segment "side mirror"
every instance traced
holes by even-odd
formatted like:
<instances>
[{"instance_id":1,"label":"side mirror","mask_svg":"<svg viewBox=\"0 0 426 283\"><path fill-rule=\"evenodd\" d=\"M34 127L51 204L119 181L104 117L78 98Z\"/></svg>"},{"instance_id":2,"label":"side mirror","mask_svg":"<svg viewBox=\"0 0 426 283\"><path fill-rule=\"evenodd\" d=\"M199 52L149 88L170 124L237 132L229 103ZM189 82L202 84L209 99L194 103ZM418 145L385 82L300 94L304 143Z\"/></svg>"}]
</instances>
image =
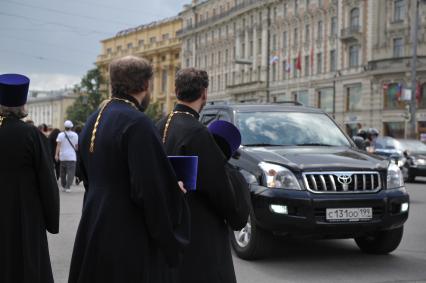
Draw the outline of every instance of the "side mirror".
<instances>
[{"instance_id":1,"label":"side mirror","mask_svg":"<svg viewBox=\"0 0 426 283\"><path fill-rule=\"evenodd\" d=\"M366 150L366 144L363 138L358 136L354 136L352 139L357 147L357 148L362 150Z\"/></svg>"}]
</instances>

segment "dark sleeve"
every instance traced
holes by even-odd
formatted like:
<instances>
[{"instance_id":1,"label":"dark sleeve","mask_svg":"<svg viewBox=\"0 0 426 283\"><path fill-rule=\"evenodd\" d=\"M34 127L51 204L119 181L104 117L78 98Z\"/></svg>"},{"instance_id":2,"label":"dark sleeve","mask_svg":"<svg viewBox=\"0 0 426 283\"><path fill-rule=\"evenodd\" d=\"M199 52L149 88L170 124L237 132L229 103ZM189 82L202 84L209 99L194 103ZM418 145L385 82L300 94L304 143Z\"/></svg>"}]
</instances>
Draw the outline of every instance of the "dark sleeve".
<instances>
[{"instance_id":1,"label":"dark sleeve","mask_svg":"<svg viewBox=\"0 0 426 283\"><path fill-rule=\"evenodd\" d=\"M189 212L189 208L179 187L173 170L164 151L163 147L157 132L152 123L148 118L141 118L128 128L125 134L123 141L127 146L128 162L131 186L131 198L142 210L150 235L156 242L162 251L169 266L176 266L179 262L182 250L189 242L190 221Z\"/></svg>"},{"instance_id":2,"label":"dark sleeve","mask_svg":"<svg viewBox=\"0 0 426 283\"><path fill-rule=\"evenodd\" d=\"M59 232L59 216L60 212L59 203L59 192L55 176L54 175L53 163L50 156L47 143L47 139L40 133L38 131L34 134L36 135L35 146L35 163L37 172L38 186L45 222L46 228L50 233L55 234Z\"/></svg>"},{"instance_id":3,"label":"dark sleeve","mask_svg":"<svg viewBox=\"0 0 426 283\"><path fill-rule=\"evenodd\" d=\"M76 172L76 176L83 182L83 184L85 191L83 199L83 205L85 202L87 193L89 189L89 181L87 175L87 171L84 165L83 158L83 150L81 150L82 148L80 145L82 143L79 143L79 149L76 153L77 155L77 162L76 167L79 169L75 171L79 172L78 173L78 177Z\"/></svg>"},{"instance_id":4,"label":"dark sleeve","mask_svg":"<svg viewBox=\"0 0 426 283\"><path fill-rule=\"evenodd\" d=\"M228 163L225 166L226 173L228 174L233 191L235 195L235 203L234 210L230 213L233 213L229 219L228 225L234 230L240 230L246 225L250 211L250 207L251 203L249 187L244 177L237 168Z\"/></svg>"},{"instance_id":5,"label":"dark sleeve","mask_svg":"<svg viewBox=\"0 0 426 283\"><path fill-rule=\"evenodd\" d=\"M212 206L215 210L217 214L221 216L227 223L240 223L240 217L237 211L236 205L241 201L237 198L241 197L235 192L235 188L231 185L229 176L225 170L225 165L227 162L225 157L212 136L208 131L206 127L199 130L185 142L185 150L187 155L198 155L198 176L197 185L202 184L200 188L197 188L197 192L206 196Z\"/></svg>"}]
</instances>

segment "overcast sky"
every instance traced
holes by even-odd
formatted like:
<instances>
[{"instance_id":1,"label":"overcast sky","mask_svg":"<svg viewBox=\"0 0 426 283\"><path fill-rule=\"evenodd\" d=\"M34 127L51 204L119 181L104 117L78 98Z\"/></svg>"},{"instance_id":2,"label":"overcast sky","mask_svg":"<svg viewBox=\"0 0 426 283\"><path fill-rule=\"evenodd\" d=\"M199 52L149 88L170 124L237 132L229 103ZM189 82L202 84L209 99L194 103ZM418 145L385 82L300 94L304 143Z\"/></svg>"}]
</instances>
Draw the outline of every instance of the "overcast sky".
<instances>
[{"instance_id":1,"label":"overcast sky","mask_svg":"<svg viewBox=\"0 0 426 283\"><path fill-rule=\"evenodd\" d=\"M182 9L183 5L192 2L190 0L52 0L0 0L0 73L20 73L29 76L31 80L30 90L50 90L70 87L79 82L86 71L94 67L94 63L101 50L100 40L114 36L118 31L168 17L177 15Z\"/></svg>"}]
</instances>

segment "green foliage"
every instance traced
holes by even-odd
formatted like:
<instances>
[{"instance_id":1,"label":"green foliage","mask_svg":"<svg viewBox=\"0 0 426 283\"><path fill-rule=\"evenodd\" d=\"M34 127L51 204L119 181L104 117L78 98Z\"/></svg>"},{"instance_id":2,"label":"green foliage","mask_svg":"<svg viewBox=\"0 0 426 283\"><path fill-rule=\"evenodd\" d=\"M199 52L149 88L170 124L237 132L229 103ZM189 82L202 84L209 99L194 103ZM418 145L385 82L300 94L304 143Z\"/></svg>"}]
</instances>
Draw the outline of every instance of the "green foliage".
<instances>
[{"instance_id":1,"label":"green foliage","mask_svg":"<svg viewBox=\"0 0 426 283\"><path fill-rule=\"evenodd\" d=\"M144 113L155 122L156 122L162 118L162 112L160 104L158 102L151 102L147 108Z\"/></svg>"},{"instance_id":2,"label":"green foliage","mask_svg":"<svg viewBox=\"0 0 426 283\"><path fill-rule=\"evenodd\" d=\"M76 125L83 125L87 119L89 115L93 112L98 108L100 104L108 95L101 93L100 88L101 83L102 85L102 78L99 69L95 68L96 69L89 70L85 76L84 76L79 84L74 86L74 93L79 95L74 104L70 106L67 110L67 119L71 120Z\"/></svg>"}]
</instances>

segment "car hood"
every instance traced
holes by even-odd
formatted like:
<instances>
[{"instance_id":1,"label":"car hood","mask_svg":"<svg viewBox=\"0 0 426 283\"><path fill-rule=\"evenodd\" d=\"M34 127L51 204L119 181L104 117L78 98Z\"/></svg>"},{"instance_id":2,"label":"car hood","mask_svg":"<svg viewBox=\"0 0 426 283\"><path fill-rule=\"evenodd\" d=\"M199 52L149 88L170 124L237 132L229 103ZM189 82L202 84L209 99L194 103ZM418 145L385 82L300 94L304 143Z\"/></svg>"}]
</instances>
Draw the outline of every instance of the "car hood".
<instances>
[{"instance_id":1,"label":"car hood","mask_svg":"<svg viewBox=\"0 0 426 283\"><path fill-rule=\"evenodd\" d=\"M345 147L321 147L317 146L307 147L286 147L244 147L243 151L259 161L270 162L284 165L293 169L301 171L310 170L358 170L386 170L389 164L389 161L379 156L371 155L359 150Z\"/></svg>"}]
</instances>

